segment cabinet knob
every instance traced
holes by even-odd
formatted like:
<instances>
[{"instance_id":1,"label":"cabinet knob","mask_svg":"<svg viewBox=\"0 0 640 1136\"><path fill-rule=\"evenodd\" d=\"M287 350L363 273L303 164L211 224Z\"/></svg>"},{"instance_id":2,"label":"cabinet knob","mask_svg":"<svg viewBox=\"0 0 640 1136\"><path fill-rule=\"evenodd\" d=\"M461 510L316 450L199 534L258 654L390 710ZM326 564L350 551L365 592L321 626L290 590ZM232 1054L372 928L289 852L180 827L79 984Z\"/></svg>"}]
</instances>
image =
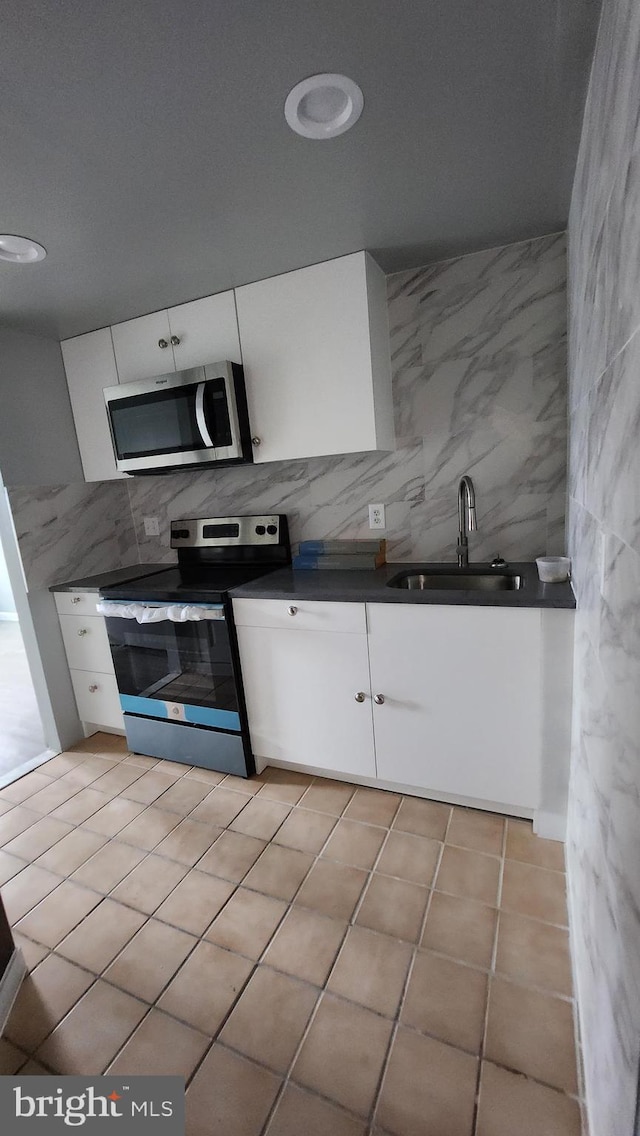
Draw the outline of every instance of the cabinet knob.
<instances>
[{"instance_id":1,"label":"cabinet knob","mask_svg":"<svg viewBox=\"0 0 640 1136\"><path fill-rule=\"evenodd\" d=\"M355 694L355 701L359 703L363 703L364 702L366 697L365 693L360 691Z\"/></svg>"},{"instance_id":2,"label":"cabinet knob","mask_svg":"<svg viewBox=\"0 0 640 1136\"><path fill-rule=\"evenodd\" d=\"M71 599L71 603L75 605L79 603L81 598L80 596L73 596Z\"/></svg>"},{"instance_id":3,"label":"cabinet knob","mask_svg":"<svg viewBox=\"0 0 640 1136\"><path fill-rule=\"evenodd\" d=\"M290 616L295 616L297 613L298 609L297 607L292 605L287 608L287 611Z\"/></svg>"},{"instance_id":4,"label":"cabinet knob","mask_svg":"<svg viewBox=\"0 0 640 1136\"><path fill-rule=\"evenodd\" d=\"M180 344L180 339L177 335L172 335L170 339L170 342L172 346L176 346Z\"/></svg>"},{"instance_id":5,"label":"cabinet knob","mask_svg":"<svg viewBox=\"0 0 640 1136\"><path fill-rule=\"evenodd\" d=\"M376 705L380 705L384 704L385 700L384 695L380 694L375 694L373 700Z\"/></svg>"},{"instance_id":6,"label":"cabinet knob","mask_svg":"<svg viewBox=\"0 0 640 1136\"><path fill-rule=\"evenodd\" d=\"M99 688L98 684L93 683L95 684L90 684L88 688L89 692L93 693L97 692Z\"/></svg>"},{"instance_id":7,"label":"cabinet knob","mask_svg":"<svg viewBox=\"0 0 640 1136\"><path fill-rule=\"evenodd\" d=\"M84 636L88 634L88 629L84 628L80 628L77 632L78 636Z\"/></svg>"},{"instance_id":8,"label":"cabinet knob","mask_svg":"<svg viewBox=\"0 0 640 1136\"><path fill-rule=\"evenodd\" d=\"M169 345L167 340L163 338L162 338L158 340L158 346L162 349L166 349Z\"/></svg>"},{"instance_id":9,"label":"cabinet knob","mask_svg":"<svg viewBox=\"0 0 640 1136\"><path fill-rule=\"evenodd\" d=\"M258 447L261 443L261 438L257 436L253 436L251 439L252 445Z\"/></svg>"}]
</instances>

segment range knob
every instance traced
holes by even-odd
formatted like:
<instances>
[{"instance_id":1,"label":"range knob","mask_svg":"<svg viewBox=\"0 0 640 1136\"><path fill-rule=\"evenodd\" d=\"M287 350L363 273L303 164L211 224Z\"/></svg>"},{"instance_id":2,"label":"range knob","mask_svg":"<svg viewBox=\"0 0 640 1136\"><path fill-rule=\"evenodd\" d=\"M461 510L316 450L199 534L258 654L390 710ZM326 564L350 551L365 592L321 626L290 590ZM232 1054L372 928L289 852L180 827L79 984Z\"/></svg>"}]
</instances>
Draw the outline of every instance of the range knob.
<instances>
[{"instance_id":1,"label":"range knob","mask_svg":"<svg viewBox=\"0 0 640 1136\"><path fill-rule=\"evenodd\" d=\"M268 524L266 530L269 535L276 535L278 530L277 531L277 526L273 524Z\"/></svg>"},{"instance_id":2,"label":"range knob","mask_svg":"<svg viewBox=\"0 0 640 1136\"><path fill-rule=\"evenodd\" d=\"M265 526L259 524L258 526L257 524L255 530L256 534L261 536L265 534Z\"/></svg>"}]
</instances>

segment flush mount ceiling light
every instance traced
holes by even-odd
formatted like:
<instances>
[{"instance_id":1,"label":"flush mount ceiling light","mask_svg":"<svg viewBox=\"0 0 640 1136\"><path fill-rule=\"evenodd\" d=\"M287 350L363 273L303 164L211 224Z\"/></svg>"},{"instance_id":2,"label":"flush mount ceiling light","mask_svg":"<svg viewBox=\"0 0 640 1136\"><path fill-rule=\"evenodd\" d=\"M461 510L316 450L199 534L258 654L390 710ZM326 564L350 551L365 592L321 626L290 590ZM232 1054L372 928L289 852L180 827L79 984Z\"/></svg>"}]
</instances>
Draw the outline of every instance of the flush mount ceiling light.
<instances>
[{"instance_id":1,"label":"flush mount ceiling light","mask_svg":"<svg viewBox=\"0 0 640 1136\"><path fill-rule=\"evenodd\" d=\"M286 121L294 131L305 137L316 139L330 139L350 129L360 117L364 103L362 91L354 81L345 76L337 74L319 74L304 79L292 89L286 99L284 109Z\"/></svg>"},{"instance_id":2,"label":"flush mount ceiling light","mask_svg":"<svg viewBox=\"0 0 640 1136\"><path fill-rule=\"evenodd\" d=\"M0 259L11 263L24 264L43 260L47 254L45 248L36 242L23 236L2 234L0 238Z\"/></svg>"}]
</instances>

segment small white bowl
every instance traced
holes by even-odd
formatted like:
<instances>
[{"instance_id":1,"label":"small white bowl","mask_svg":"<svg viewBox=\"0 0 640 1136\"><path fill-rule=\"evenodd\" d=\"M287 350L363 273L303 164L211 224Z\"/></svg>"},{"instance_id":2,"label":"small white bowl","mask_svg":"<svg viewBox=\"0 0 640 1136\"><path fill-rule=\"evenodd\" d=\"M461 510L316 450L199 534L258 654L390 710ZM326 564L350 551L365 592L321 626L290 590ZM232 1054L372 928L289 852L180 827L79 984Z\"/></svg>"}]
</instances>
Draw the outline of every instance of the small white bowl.
<instances>
[{"instance_id":1,"label":"small white bowl","mask_svg":"<svg viewBox=\"0 0 640 1136\"><path fill-rule=\"evenodd\" d=\"M566 581L570 578L571 562L570 557L560 556L537 557L536 562L540 581L544 583L557 583Z\"/></svg>"}]
</instances>

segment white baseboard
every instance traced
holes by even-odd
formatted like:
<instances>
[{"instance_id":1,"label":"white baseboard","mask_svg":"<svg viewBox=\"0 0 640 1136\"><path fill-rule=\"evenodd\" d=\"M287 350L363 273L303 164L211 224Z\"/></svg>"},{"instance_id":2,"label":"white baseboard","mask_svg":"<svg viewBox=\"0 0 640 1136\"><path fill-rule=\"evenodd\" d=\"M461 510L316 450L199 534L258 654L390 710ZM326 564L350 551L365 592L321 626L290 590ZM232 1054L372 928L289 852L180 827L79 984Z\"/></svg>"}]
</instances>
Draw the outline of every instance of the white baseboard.
<instances>
[{"instance_id":1,"label":"white baseboard","mask_svg":"<svg viewBox=\"0 0 640 1136\"><path fill-rule=\"evenodd\" d=\"M542 810L536 810L534 814L533 825L534 833L543 838L562 842L566 842L567 819L565 815Z\"/></svg>"},{"instance_id":2,"label":"white baseboard","mask_svg":"<svg viewBox=\"0 0 640 1136\"><path fill-rule=\"evenodd\" d=\"M18 622L19 620L18 614L15 612L6 612L0 611L0 621L5 621Z\"/></svg>"},{"instance_id":3,"label":"white baseboard","mask_svg":"<svg viewBox=\"0 0 640 1136\"><path fill-rule=\"evenodd\" d=\"M257 773L261 773L267 765L350 783L460 806L467 807L530 820L535 816L533 809L496 801L471 798L455 794L443 794L439 792L401 783L389 781L302 764L264 758L258 755L254 755Z\"/></svg>"},{"instance_id":4,"label":"white baseboard","mask_svg":"<svg viewBox=\"0 0 640 1136\"><path fill-rule=\"evenodd\" d=\"M4 1031L21 984L27 973L27 968L20 948L15 948L11 958L0 981L0 1037Z\"/></svg>"}]
</instances>

